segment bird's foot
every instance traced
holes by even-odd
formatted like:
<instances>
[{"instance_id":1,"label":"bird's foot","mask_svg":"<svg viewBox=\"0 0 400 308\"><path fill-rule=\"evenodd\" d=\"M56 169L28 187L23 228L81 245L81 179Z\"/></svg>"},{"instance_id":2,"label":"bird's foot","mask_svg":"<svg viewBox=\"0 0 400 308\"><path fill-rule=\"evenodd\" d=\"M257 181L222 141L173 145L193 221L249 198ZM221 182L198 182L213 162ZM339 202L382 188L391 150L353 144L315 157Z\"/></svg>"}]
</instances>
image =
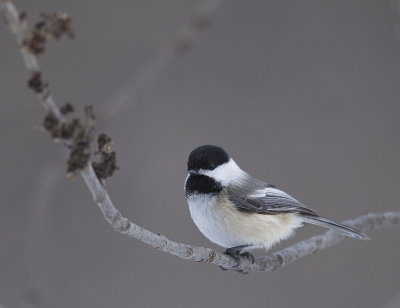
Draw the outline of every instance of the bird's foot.
<instances>
[{"instance_id":1,"label":"bird's foot","mask_svg":"<svg viewBox=\"0 0 400 308\"><path fill-rule=\"evenodd\" d=\"M235 266L234 264L233 268L237 268L240 264L240 251L234 250L231 248L224 250L224 254L231 257L235 262Z\"/></svg>"},{"instance_id":2,"label":"bird's foot","mask_svg":"<svg viewBox=\"0 0 400 308\"><path fill-rule=\"evenodd\" d=\"M239 254L241 255L239 256L247 258L252 264L255 262L255 258L254 255L249 252L244 252Z\"/></svg>"},{"instance_id":3,"label":"bird's foot","mask_svg":"<svg viewBox=\"0 0 400 308\"><path fill-rule=\"evenodd\" d=\"M243 245L244 246L239 246L226 249L223 253L233 258L235 262L235 266L234 264L233 269L238 268L241 262L241 257L245 257L246 258L252 263L256 262L255 261L254 255L250 253L246 251L247 252L241 252L244 248L249 246ZM248 274L248 272L241 270L235 270L238 272L242 274ZM228 270L227 269L220 266L221 269L226 270Z\"/></svg>"}]
</instances>

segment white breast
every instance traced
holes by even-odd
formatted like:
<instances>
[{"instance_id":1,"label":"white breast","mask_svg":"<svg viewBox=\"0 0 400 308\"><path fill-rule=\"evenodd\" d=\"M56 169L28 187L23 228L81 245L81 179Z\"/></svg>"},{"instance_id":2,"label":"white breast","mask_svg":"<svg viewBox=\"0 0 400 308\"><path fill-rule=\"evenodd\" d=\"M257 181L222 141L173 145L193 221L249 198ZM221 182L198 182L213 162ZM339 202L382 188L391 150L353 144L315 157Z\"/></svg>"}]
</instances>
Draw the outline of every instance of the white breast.
<instances>
[{"instance_id":1,"label":"white breast","mask_svg":"<svg viewBox=\"0 0 400 308\"><path fill-rule=\"evenodd\" d=\"M215 209L214 205L215 197L211 197L207 195L197 195L193 196L190 196L187 201L188 201L190 213L193 220L196 225L201 232L211 241L221 246L226 247L227 237L226 231L223 226L224 226L224 220L221 216Z\"/></svg>"},{"instance_id":2,"label":"white breast","mask_svg":"<svg viewBox=\"0 0 400 308\"><path fill-rule=\"evenodd\" d=\"M188 202L191 216L196 225L203 234L211 241L221 246L226 248L244 245L252 245L256 248L263 247L268 249L274 244L292 235L295 228L301 226L302 221L294 214L265 215L259 214L239 212L230 202L223 198L211 197L208 195L197 195L188 197Z\"/></svg>"}]
</instances>

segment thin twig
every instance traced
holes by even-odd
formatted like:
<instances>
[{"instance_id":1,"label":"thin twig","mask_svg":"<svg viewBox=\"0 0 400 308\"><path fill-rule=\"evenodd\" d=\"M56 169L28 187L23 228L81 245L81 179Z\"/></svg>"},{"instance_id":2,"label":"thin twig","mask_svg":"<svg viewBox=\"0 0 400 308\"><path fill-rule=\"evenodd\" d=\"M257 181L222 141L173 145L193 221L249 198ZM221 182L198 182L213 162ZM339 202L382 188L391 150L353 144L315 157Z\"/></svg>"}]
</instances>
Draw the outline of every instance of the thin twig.
<instances>
[{"instance_id":1,"label":"thin twig","mask_svg":"<svg viewBox=\"0 0 400 308\"><path fill-rule=\"evenodd\" d=\"M107 108L103 116L100 120L102 125L106 125L111 119L129 103L133 101L138 92L150 81L167 67L175 60L179 57L187 53L191 48L195 40L200 34L210 23L214 15L222 0L204 0L190 21L180 32L175 40L170 44L161 49L158 53L127 81L116 89L108 101Z\"/></svg>"},{"instance_id":2,"label":"thin twig","mask_svg":"<svg viewBox=\"0 0 400 308\"><path fill-rule=\"evenodd\" d=\"M26 68L30 74L32 79L35 75L40 77L40 67L36 56L29 50L24 46L23 42L27 34L27 20L26 15L20 15L13 3L9 1L4 1L0 1L1 8L3 12L3 16L9 28L14 35L21 54ZM56 105L48 89L48 85L45 85L44 91L39 91L36 95L39 101L46 110L50 111L57 116L59 120L64 121L64 118L59 109Z\"/></svg>"},{"instance_id":3,"label":"thin twig","mask_svg":"<svg viewBox=\"0 0 400 308\"><path fill-rule=\"evenodd\" d=\"M303 257L337 244L345 238L342 234L331 231L311 238L288 247L269 256L257 258L253 264L246 258L242 258L239 266L235 268L236 262L230 257L208 248L198 247L179 243L140 227L121 215L113 204L107 191L97 177L92 167L92 163L90 161L81 174L94 200L98 205L106 220L116 231L141 241L159 250L164 251L184 259L217 265L229 269L248 271L270 271L282 267ZM26 30L26 19L21 18L13 3L5 0L0 0L0 8L8 26L15 37L25 65L30 74L42 74L37 59L22 43ZM364 232L385 227L400 227L400 212L386 212L369 214L345 221L345 224L359 229ZM60 121L64 121L63 115L51 96L47 85L45 94L38 93L37 97L39 101L46 109L51 111Z\"/></svg>"}]
</instances>

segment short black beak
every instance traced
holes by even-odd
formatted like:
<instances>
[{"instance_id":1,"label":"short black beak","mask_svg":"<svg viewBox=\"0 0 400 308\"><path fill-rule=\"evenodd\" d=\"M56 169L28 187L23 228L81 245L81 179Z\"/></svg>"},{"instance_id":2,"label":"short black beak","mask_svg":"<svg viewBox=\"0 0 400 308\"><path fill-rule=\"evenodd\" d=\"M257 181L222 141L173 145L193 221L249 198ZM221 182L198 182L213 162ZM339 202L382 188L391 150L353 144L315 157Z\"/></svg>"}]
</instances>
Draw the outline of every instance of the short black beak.
<instances>
[{"instance_id":1,"label":"short black beak","mask_svg":"<svg viewBox=\"0 0 400 308\"><path fill-rule=\"evenodd\" d=\"M191 169L187 172L191 175L195 175L199 174L199 172L193 169Z\"/></svg>"}]
</instances>

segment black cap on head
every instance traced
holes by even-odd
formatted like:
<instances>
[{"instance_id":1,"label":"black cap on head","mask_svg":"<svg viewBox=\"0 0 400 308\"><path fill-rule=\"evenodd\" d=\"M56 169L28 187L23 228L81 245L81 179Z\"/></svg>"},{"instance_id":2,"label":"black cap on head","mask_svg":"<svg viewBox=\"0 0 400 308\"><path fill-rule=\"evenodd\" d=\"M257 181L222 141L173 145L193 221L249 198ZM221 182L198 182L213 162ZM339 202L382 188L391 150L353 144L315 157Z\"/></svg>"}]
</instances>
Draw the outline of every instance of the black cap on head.
<instances>
[{"instance_id":1,"label":"black cap on head","mask_svg":"<svg viewBox=\"0 0 400 308\"><path fill-rule=\"evenodd\" d=\"M212 170L221 165L228 162L230 158L228 154L225 151L225 150L217 146L209 145L205 145L198 147L191 152L189 156L188 163L188 170L197 170L201 169L208 170Z\"/></svg>"}]
</instances>

